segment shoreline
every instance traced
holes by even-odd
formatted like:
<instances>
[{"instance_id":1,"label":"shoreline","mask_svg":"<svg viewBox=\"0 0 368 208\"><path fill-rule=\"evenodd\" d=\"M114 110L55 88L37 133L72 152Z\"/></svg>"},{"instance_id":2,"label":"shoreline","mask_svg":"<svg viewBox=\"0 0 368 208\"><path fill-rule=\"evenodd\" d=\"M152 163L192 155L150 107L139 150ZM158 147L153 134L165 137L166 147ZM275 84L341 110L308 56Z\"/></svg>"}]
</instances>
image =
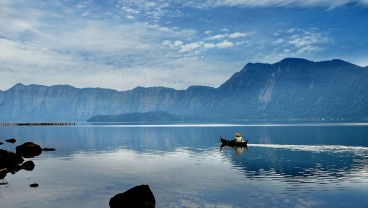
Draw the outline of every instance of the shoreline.
<instances>
[{"instance_id":1,"label":"shoreline","mask_svg":"<svg viewBox=\"0 0 368 208\"><path fill-rule=\"evenodd\" d=\"M75 124L75 122L23 122L17 123L19 122L14 123L11 122L7 123L0 123L0 126L74 126Z\"/></svg>"},{"instance_id":2,"label":"shoreline","mask_svg":"<svg viewBox=\"0 0 368 208\"><path fill-rule=\"evenodd\" d=\"M0 122L0 127L13 126L111 126L111 125L115 126L144 127L154 127L158 126L163 127L184 127L193 126L197 127L202 126L261 126L368 126L368 121L344 121L346 122L338 121L325 121L321 122L297 121L281 121L264 121L252 122L248 121L242 122Z\"/></svg>"}]
</instances>

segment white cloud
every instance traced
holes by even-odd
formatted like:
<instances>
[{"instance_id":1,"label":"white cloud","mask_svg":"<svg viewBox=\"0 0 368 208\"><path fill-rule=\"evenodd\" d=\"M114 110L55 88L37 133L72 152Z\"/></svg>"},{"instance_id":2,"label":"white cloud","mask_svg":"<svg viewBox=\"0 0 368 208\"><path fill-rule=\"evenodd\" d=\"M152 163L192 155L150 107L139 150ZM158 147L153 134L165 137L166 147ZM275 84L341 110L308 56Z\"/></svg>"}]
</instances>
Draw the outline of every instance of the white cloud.
<instances>
[{"instance_id":1,"label":"white cloud","mask_svg":"<svg viewBox=\"0 0 368 208\"><path fill-rule=\"evenodd\" d=\"M1 64L0 77L5 77L4 81L0 83L0 89L6 89L18 82L29 84L33 83L49 85L58 84L69 84L78 87L87 87L96 86L113 88L123 90L132 88L138 85L153 86L160 85L182 89L195 84L202 85L217 86L231 76L231 72L225 70L230 64L203 58L203 51L230 48L242 42L231 42L223 38L236 39L245 38L245 33L239 32L229 33L228 29L222 31L227 33L221 34L212 41L207 37L213 34L210 30L199 32L195 30L165 27L157 24L134 21L114 23L116 22L91 17L99 15L94 13L89 17L81 17L85 11L89 11L91 5L78 4L73 6L74 12L69 8L52 8L48 10L40 10L41 6L35 7L25 4L21 8L10 3L5 5L3 1L4 8L0 24L8 26L0 28L0 49L0 60ZM144 11L128 5L124 8L120 7L121 15L127 15L135 19L144 12L155 9L155 5L145 5ZM117 15L110 12L102 11L105 16L113 17ZM206 74L206 79L202 79L192 72ZM231 63L235 71L239 68L236 64ZM143 4L144 0L132 4ZM179 74L181 75L176 79L171 79ZM159 7L166 8L167 4ZM90 11L96 12L94 7Z\"/></svg>"},{"instance_id":2,"label":"white cloud","mask_svg":"<svg viewBox=\"0 0 368 208\"><path fill-rule=\"evenodd\" d=\"M242 45L249 44L249 40L244 40L244 37L249 37L252 33L237 32L212 35L213 31L206 31L201 34L210 35L209 37L205 37L199 36L197 41L190 41L186 42L181 40L172 41L168 40L163 41L162 44L164 46L177 51L181 53L186 53L187 56L189 53L196 54L201 51L203 52L207 50L214 49L222 49L229 48ZM232 41L226 40L228 38L234 40ZM227 28L226 30L228 33L229 31Z\"/></svg>"},{"instance_id":3,"label":"white cloud","mask_svg":"<svg viewBox=\"0 0 368 208\"><path fill-rule=\"evenodd\" d=\"M173 45L176 47L181 47L185 44L183 43L185 42L179 40L175 41Z\"/></svg>"},{"instance_id":4,"label":"white cloud","mask_svg":"<svg viewBox=\"0 0 368 208\"><path fill-rule=\"evenodd\" d=\"M231 38L235 39L236 38L246 37L248 35L246 33L238 32L234 32L236 33L229 34L228 37Z\"/></svg>"},{"instance_id":5,"label":"white cloud","mask_svg":"<svg viewBox=\"0 0 368 208\"><path fill-rule=\"evenodd\" d=\"M204 38L204 39L199 41L186 43L180 40L173 41L167 40L166 40L162 42L162 46L167 47L173 50L175 50L181 53L186 53L186 54L190 53L194 53L195 54L200 51L203 51L211 49L223 49L241 45L249 43L247 42L249 41L244 41L234 42L236 43L226 40L222 40L219 42L215 42L218 41L223 38L214 38L212 37L208 39ZM227 37L229 35L227 35L223 37Z\"/></svg>"},{"instance_id":6,"label":"white cloud","mask_svg":"<svg viewBox=\"0 0 368 208\"><path fill-rule=\"evenodd\" d=\"M297 0L189 0L185 1L173 0L162 0L157 3L153 2L149 0L118 0L118 6L123 7L129 7L135 10L138 10L145 15L150 16L154 16L155 13L159 18L169 14L174 15L169 9L172 5L179 8L182 7L187 7L204 9L208 9L216 7L246 7L250 8L261 7L263 8L268 7L296 7L300 8L307 7L324 7L332 9L341 6L352 3L367 6L368 2L367 0L303 0L305 1Z\"/></svg>"},{"instance_id":7,"label":"white cloud","mask_svg":"<svg viewBox=\"0 0 368 208\"><path fill-rule=\"evenodd\" d=\"M234 43L226 40L222 42L216 44L217 47L222 48L227 48L235 46L234 45Z\"/></svg>"},{"instance_id":8,"label":"white cloud","mask_svg":"<svg viewBox=\"0 0 368 208\"><path fill-rule=\"evenodd\" d=\"M332 43L333 41L331 37L326 33L321 32L316 29L312 28L313 29L309 29L291 28L293 29L288 29L284 31L278 31L275 36L276 40L272 41L272 45L274 46L274 51L280 55L284 57L299 55L303 55L304 56L311 53L316 52L323 50L324 46Z\"/></svg>"},{"instance_id":9,"label":"white cloud","mask_svg":"<svg viewBox=\"0 0 368 208\"><path fill-rule=\"evenodd\" d=\"M179 51L182 52L189 52L199 48L202 46L202 43L198 42L192 42L194 43L190 43L181 45Z\"/></svg>"},{"instance_id":10,"label":"white cloud","mask_svg":"<svg viewBox=\"0 0 368 208\"><path fill-rule=\"evenodd\" d=\"M194 57L175 57L167 56L158 50L157 53L147 51L147 55L135 57L116 57L125 59L124 62L118 65L110 65L103 62L103 60L89 59L84 59L74 55L47 49L40 47L26 45L2 39L0 41L0 61L2 64L0 72L0 77L4 78L0 84L0 89L6 89L19 82L26 84L31 84L33 83L46 85L63 84L69 84L78 87L91 87L95 86L123 90L131 89L137 86L159 86L172 87L178 89L184 89L191 85L197 84L198 85L217 86L226 80L225 79L231 75L228 71L226 76L221 76L224 69L223 63L208 62ZM183 47L195 47L195 44L189 44ZM206 79L201 78L206 75Z\"/></svg>"},{"instance_id":11,"label":"white cloud","mask_svg":"<svg viewBox=\"0 0 368 208\"><path fill-rule=\"evenodd\" d=\"M40 33L37 29L39 26L39 19L45 16L47 13L35 8L26 9L23 7L19 7L15 8L11 6L5 4L0 10L0 25L3 25L0 29L0 34L7 36L11 36L15 38L19 38L19 36L27 32L28 34L35 33Z\"/></svg>"},{"instance_id":12,"label":"white cloud","mask_svg":"<svg viewBox=\"0 0 368 208\"><path fill-rule=\"evenodd\" d=\"M330 42L330 38L319 32L315 31L305 31L301 34L292 35L289 39L288 44L295 47L297 49L297 53L300 54L308 53L321 50L322 49L322 45L326 44Z\"/></svg>"},{"instance_id":13,"label":"white cloud","mask_svg":"<svg viewBox=\"0 0 368 208\"><path fill-rule=\"evenodd\" d=\"M66 83L78 86L91 86L112 87L118 89L128 89L141 84L143 79L146 86L161 85L178 88L185 88L189 85L196 84L215 86L232 74L218 74L232 67L235 72L246 61L252 61L257 58L262 62L291 56L318 53L334 40L328 34L315 29L301 29L294 26L287 30L264 33L261 26L252 28L258 35L251 31L242 30L239 24L236 31L232 25L213 27L196 27L200 29L191 29L191 24L177 24L187 16L178 17L186 12L186 7L207 9L219 6L249 7L284 6L318 6L333 7L343 1L308 1L284 0L269 1L211 0L195 1L162 0L153 2L146 0L118 0L116 5L105 6L95 5L92 0L86 3L66 4L62 0L57 3L48 1L1 0L0 34L0 77L5 77L0 86L3 89L18 82L48 84ZM191 72L198 70L211 74L212 78L200 79ZM186 72L176 80L171 79L182 72ZM81 16L88 13L87 17Z\"/></svg>"},{"instance_id":14,"label":"white cloud","mask_svg":"<svg viewBox=\"0 0 368 208\"><path fill-rule=\"evenodd\" d=\"M159 21L162 17L173 15L172 11L170 10L170 6L173 2L173 0L163 0L159 2L156 3L152 1L146 0L117 0L115 6L116 8L120 8L130 16L132 16L136 17L136 15L140 15L140 17L146 18L146 20L151 22L155 22Z\"/></svg>"},{"instance_id":15,"label":"white cloud","mask_svg":"<svg viewBox=\"0 0 368 208\"><path fill-rule=\"evenodd\" d=\"M336 58L335 56L321 58L325 52L333 43L334 45L334 40L330 33L325 31L322 31L316 28L299 28L295 27L295 28L280 30L274 32L272 37L267 42L272 43L268 45L263 43L260 46L263 48L260 50L256 50L256 54L254 57L254 59L264 62L264 60L268 60L269 63L273 63L287 57L301 57L314 60L322 60Z\"/></svg>"},{"instance_id":16,"label":"white cloud","mask_svg":"<svg viewBox=\"0 0 368 208\"><path fill-rule=\"evenodd\" d=\"M171 43L166 41L161 45L162 38L177 39L185 39L185 37L192 36L196 31L189 29L179 29L164 27L156 24L140 23L139 22L126 24L122 23L116 24L112 22L95 19L81 19L69 14L70 10L60 10L58 15L33 8L26 4L21 8L19 13L16 7L10 3L5 5L3 0L1 3L4 7L0 24L6 26L0 28L0 76L3 80L0 84L0 89L6 89L19 82L27 84L33 83L49 85L56 84L69 84L79 87L88 87L95 86L119 89L130 89L138 85L152 86L161 85L181 89L193 84L206 85L220 84L219 80L223 81L221 76L216 78L215 72L206 80L197 78L190 72L194 69L199 72L217 69L221 71L220 64L214 65L195 57L187 58L173 55L171 50L164 49ZM173 48L189 52L204 46L202 42L192 42L186 44L182 41L177 41L172 43ZM182 74L178 79L171 79L178 74ZM139 13L133 10L129 11L133 14Z\"/></svg>"},{"instance_id":17,"label":"white cloud","mask_svg":"<svg viewBox=\"0 0 368 208\"><path fill-rule=\"evenodd\" d=\"M215 35L209 38L211 40L217 40L222 39L228 36L228 34L219 34Z\"/></svg>"},{"instance_id":18,"label":"white cloud","mask_svg":"<svg viewBox=\"0 0 368 208\"><path fill-rule=\"evenodd\" d=\"M282 44L286 41L282 38L279 38L271 43L274 45L277 45Z\"/></svg>"},{"instance_id":19,"label":"white cloud","mask_svg":"<svg viewBox=\"0 0 368 208\"><path fill-rule=\"evenodd\" d=\"M190 5L201 8L225 7L251 7L249 8L258 7L326 7L332 9L346 4L353 3L364 5L368 5L368 0L306 0L302 1L298 0L214 0L216 1L210 0L206 0L195 4L190 4Z\"/></svg>"},{"instance_id":20,"label":"white cloud","mask_svg":"<svg viewBox=\"0 0 368 208\"><path fill-rule=\"evenodd\" d=\"M207 43L203 44L203 47L209 49L217 47L216 46L216 44L212 43Z\"/></svg>"},{"instance_id":21,"label":"white cloud","mask_svg":"<svg viewBox=\"0 0 368 208\"><path fill-rule=\"evenodd\" d=\"M139 14L140 12L140 11L133 9L129 7L122 7L121 9L126 12L130 14Z\"/></svg>"},{"instance_id":22,"label":"white cloud","mask_svg":"<svg viewBox=\"0 0 368 208\"><path fill-rule=\"evenodd\" d=\"M242 38L249 36L251 33L235 32L233 33L227 33L214 35L208 38L210 40L219 40L227 38L233 39ZM228 29L227 31L229 32Z\"/></svg>"},{"instance_id":23,"label":"white cloud","mask_svg":"<svg viewBox=\"0 0 368 208\"><path fill-rule=\"evenodd\" d=\"M298 30L297 29L297 28L291 28L285 31L288 33L293 33Z\"/></svg>"}]
</instances>

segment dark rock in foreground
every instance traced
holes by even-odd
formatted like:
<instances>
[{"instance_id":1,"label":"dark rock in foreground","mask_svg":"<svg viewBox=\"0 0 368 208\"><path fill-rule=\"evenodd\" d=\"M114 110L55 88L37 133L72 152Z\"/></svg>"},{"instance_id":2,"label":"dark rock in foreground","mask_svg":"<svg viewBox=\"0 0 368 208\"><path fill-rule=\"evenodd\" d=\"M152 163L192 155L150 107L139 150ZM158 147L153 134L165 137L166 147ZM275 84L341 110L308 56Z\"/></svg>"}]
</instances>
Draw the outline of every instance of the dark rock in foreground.
<instances>
[{"instance_id":1,"label":"dark rock in foreground","mask_svg":"<svg viewBox=\"0 0 368 208\"><path fill-rule=\"evenodd\" d=\"M34 157L40 155L42 152L42 148L38 145L31 142L27 142L23 144L16 147L16 153L26 158Z\"/></svg>"},{"instance_id":2,"label":"dark rock in foreground","mask_svg":"<svg viewBox=\"0 0 368 208\"><path fill-rule=\"evenodd\" d=\"M6 150L0 149L0 179L5 177L5 176L7 172L11 172L13 173L19 170L20 169L20 165L23 163L24 159L20 156L17 154Z\"/></svg>"},{"instance_id":3,"label":"dark rock in foreground","mask_svg":"<svg viewBox=\"0 0 368 208\"><path fill-rule=\"evenodd\" d=\"M40 155L42 152L42 148L38 145L31 142L27 142L23 144L16 147L16 153L7 150L1 149L0 150L0 179L4 179L9 172L14 174L20 170L23 169L23 170L32 171L35 167L35 165L33 161L24 161L23 157L25 158L34 157ZM32 183L34 184L30 184L30 187L35 188L39 186L37 183ZM8 142L14 143L16 139L7 139L9 140L5 140ZM56 149L52 148L46 148L46 150L50 151L54 151ZM2 184L0 180L0 185L6 185L7 183L8 182L3 183Z\"/></svg>"},{"instance_id":4,"label":"dark rock in foreground","mask_svg":"<svg viewBox=\"0 0 368 208\"><path fill-rule=\"evenodd\" d=\"M126 208L130 207L141 208L154 208L156 203L155 198L151 190L148 185L141 185L132 188L123 193L120 193L111 198L109 202L110 208Z\"/></svg>"},{"instance_id":5,"label":"dark rock in foreground","mask_svg":"<svg viewBox=\"0 0 368 208\"><path fill-rule=\"evenodd\" d=\"M8 172L8 169L4 168L2 169L0 169L0 179L4 179L6 176ZM0 185L2 185L1 183Z\"/></svg>"}]
</instances>

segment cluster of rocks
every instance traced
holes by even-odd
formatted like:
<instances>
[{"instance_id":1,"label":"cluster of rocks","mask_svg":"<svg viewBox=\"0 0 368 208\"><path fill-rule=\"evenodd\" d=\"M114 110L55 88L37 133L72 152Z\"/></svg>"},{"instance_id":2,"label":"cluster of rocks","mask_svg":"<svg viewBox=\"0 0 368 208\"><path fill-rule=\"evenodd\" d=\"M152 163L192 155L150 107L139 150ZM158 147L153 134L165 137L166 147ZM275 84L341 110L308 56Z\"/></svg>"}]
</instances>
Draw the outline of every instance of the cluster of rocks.
<instances>
[{"instance_id":1,"label":"cluster of rocks","mask_svg":"<svg viewBox=\"0 0 368 208\"><path fill-rule=\"evenodd\" d=\"M5 178L8 173L14 174L20 170L24 170L31 171L35 168L34 162L30 160L25 161L25 159L32 158L40 155L44 151L54 151L54 148L42 148L37 144L30 142L26 142L21 145L16 146L16 152L14 152L3 149L0 148L0 180ZM110 208L122 208L126 207L149 208L154 208L156 204L155 198L149 186L147 185L140 185L132 188L124 192L116 194L115 196L110 199L109 204ZM12 138L4 141L11 143L15 143L17 139ZM38 187L38 183L32 183L29 187ZM0 141L0 146L4 143Z\"/></svg>"},{"instance_id":2,"label":"cluster of rocks","mask_svg":"<svg viewBox=\"0 0 368 208\"><path fill-rule=\"evenodd\" d=\"M30 142L26 142L16 147L16 152L8 151L10 150L0 149L0 179L4 179L8 173L14 174L20 170L24 170L31 171L34 169L35 165L33 161L29 160L25 161L25 159L32 158L40 155L44 151L54 151L54 148L42 148L37 144ZM15 143L17 139L11 138L4 141L11 143ZM31 187L37 187L33 183ZM0 145L4 144L0 141Z\"/></svg>"}]
</instances>

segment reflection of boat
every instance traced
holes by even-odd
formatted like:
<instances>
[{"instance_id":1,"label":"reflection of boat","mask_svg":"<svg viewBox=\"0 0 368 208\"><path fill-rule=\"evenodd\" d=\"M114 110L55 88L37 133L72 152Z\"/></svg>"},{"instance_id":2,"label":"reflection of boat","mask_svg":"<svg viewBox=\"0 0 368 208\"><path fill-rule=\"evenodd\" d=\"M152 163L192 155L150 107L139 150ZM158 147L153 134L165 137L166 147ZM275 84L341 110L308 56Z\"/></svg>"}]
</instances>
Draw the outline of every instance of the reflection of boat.
<instances>
[{"instance_id":1,"label":"reflection of boat","mask_svg":"<svg viewBox=\"0 0 368 208\"><path fill-rule=\"evenodd\" d=\"M247 147L248 140L244 141L240 143L235 142L237 141L232 140L228 140L221 137L220 136L220 140L222 144L222 146L238 147Z\"/></svg>"}]
</instances>

